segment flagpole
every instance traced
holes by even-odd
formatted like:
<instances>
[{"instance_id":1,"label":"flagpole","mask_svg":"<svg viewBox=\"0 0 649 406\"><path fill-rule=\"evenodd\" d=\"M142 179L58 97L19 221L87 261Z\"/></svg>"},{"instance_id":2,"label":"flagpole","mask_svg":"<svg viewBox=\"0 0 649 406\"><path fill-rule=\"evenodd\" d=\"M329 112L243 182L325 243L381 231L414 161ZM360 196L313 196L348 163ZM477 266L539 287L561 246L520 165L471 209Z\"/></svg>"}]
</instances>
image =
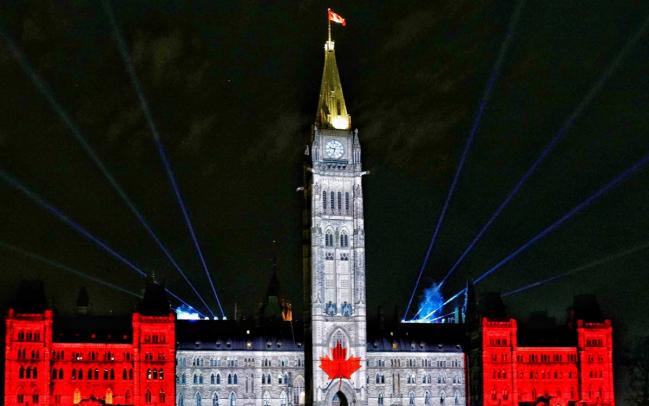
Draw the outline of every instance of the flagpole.
<instances>
[{"instance_id":1,"label":"flagpole","mask_svg":"<svg viewBox=\"0 0 649 406\"><path fill-rule=\"evenodd\" d=\"M328 13L327 17L328 23L328 42L330 42L332 41L331 36L331 19L329 17L329 13L330 9L328 9Z\"/></svg>"}]
</instances>

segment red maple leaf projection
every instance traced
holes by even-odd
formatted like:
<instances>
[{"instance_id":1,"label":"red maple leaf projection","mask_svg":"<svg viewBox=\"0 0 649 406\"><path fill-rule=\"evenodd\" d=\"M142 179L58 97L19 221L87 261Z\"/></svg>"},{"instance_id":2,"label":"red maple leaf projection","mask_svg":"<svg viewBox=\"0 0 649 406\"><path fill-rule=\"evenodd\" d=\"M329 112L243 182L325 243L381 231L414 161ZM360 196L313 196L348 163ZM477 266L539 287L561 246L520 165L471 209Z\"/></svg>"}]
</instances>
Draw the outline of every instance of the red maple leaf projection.
<instances>
[{"instance_id":1,"label":"red maple leaf projection","mask_svg":"<svg viewBox=\"0 0 649 406\"><path fill-rule=\"evenodd\" d=\"M328 376L330 380L339 379L351 379L351 375L361 367L360 362L360 358L351 356L346 360L347 353L347 349L342 347L341 343L337 342L336 346L332 350L332 357L320 357L321 362L320 367Z\"/></svg>"}]
</instances>

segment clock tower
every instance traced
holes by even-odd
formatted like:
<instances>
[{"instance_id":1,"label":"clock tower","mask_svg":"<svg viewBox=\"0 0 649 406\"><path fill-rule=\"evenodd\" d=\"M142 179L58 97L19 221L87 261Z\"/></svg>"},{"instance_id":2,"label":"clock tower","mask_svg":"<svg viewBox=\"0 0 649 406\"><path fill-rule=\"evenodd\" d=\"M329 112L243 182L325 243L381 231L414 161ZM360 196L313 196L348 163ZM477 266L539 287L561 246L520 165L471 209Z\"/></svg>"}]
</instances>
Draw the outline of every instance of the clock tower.
<instances>
[{"instance_id":1,"label":"clock tower","mask_svg":"<svg viewBox=\"0 0 649 406\"><path fill-rule=\"evenodd\" d=\"M307 403L315 405L366 405L366 328L365 259L362 182L361 151L357 130L351 130L351 117L347 111L335 57L334 42L329 38L324 47L324 66L316 118L306 150L305 173L305 253L305 306L307 310L307 340L311 341L312 346L306 360L306 377L311 385L307 392ZM361 368L352 374L351 379L333 382L320 367L320 357L331 357L331 350L339 342L347 351L347 357L361 357Z\"/></svg>"}]
</instances>

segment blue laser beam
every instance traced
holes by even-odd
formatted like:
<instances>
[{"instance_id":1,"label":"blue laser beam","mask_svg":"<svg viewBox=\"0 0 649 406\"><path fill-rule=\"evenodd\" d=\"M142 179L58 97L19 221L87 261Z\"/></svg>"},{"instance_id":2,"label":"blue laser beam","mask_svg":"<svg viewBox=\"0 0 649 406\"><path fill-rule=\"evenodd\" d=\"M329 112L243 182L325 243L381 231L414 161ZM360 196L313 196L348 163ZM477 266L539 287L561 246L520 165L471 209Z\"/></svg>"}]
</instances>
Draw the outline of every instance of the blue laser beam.
<instances>
[{"instance_id":1,"label":"blue laser beam","mask_svg":"<svg viewBox=\"0 0 649 406\"><path fill-rule=\"evenodd\" d=\"M502 297L506 297L522 293L531 289L542 286L568 276L570 276L583 271L597 267L601 265L649 248L649 241L635 246L588 263L567 271L548 277L509 291L502 294Z\"/></svg>"},{"instance_id":2,"label":"blue laser beam","mask_svg":"<svg viewBox=\"0 0 649 406\"><path fill-rule=\"evenodd\" d=\"M177 262L138 209L105 165L86 140L78 126L74 122L56 99L47 85L34 70L24 55L10 38L0 28L0 35L16 60L23 70L30 78L38 90L45 98L75 139L80 145L84 151L102 173L112 187L153 240L203 304L213 316L214 314L202 296L190 281Z\"/></svg>"},{"instance_id":3,"label":"blue laser beam","mask_svg":"<svg viewBox=\"0 0 649 406\"><path fill-rule=\"evenodd\" d=\"M485 110L498 78L513 36L514 29L519 19L526 0L520 0L510 20L507 33L499 51L482 97L479 103L470 132L463 150L451 184L435 227L433 234L429 243L412 292L402 319L405 320L409 311L421 280L445 217L451 199L455 190L469 152L476 134L478 132Z\"/></svg>"},{"instance_id":4,"label":"blue laser beam","mask_svg":"<svg viewBox=\"0 0 649 406\"><path fill-rule=\"evenodd\" d=\"M0 170L0 178L10 186L24 194L38 205L46 210L55 217L73 229L85 238L90 241L133 271L143 278L148 275L132 262L111 247L99 238L74 221L54 206L49 203L44 199L24 185L20 181L13 177L3 170ZM189 304L168 288L165 290L173 297L180 302L189 306Z\"/></svg>"},{"instance_id":5,"label":"blue laser beam","mask_svg":"<svg viewBox=\"0 0 649 406\"><path fill-rule=\"evenodd\" d=\"M582 210L589 206L613 188L626 179L649 162L649 154L647 154L594 193L580 203L518 248L503 259L487 271L475 279L475 284L478 284L501 267L516 257L535 243L549 234Z\"/></svg>"},{"instance_id":6,"label":"blue laser beam","mask_svg":"<svg viewBox=\"0 0 649 406\"><path fill-rule=\"evenodd\" d=\"M464 288L458 292L445 301L442 305L428 313L427 315L422 318L424 319L428 319L434 315L437 311L441 310L445 306L450 303L456 299L461 295L465 293L467 289L465 288Z\"/></svg>"},{"instance_id":7,"label":"blue laser beam","mask_svg":"<svg viewBox=\"0 0 649 406\"><path fill-rule=\"evenodd\" d=\"M43 263L55 268L75 275L93 282L127 294L138 298L142 298L142 295L121 287L121 286L112 283L88 274L70 267L60 262L26 250L3 241L0 241L0 248L17 253L37 262Z\"/></svg>"},{"instance_id":8,"label":"blue laser beam","mask_svg":"<svg viewBox=\"0 0 649 406\"><path fill-rule=\"evenodd\" d=\"M567 132L573 125L576 120L589 105L618 67L626 56L643 35L649 26L649 17L643 23L635 34L629 39L610 65L608 65L606 69L593 86L580 102L548 144L543 149L538 157L518 181L514 187L483 226L449 270L439 284L443 286L448 279L463 261L502 212L509 204L529 178Z\"/></svg>"},{"instance_id":9,"label":"blue laser beam","mask_svg":"<svg viewBox=\"0 0 649 406\"><path fill-rule=\"evenodd\" d=\"M177 183L169 160L160 136L156 126L148 103L146 99L131 60L128 48L119 30L116 19L108 1L102 1L105 11L111 24L114 37L118 45L118 49L125 64L131 81L134 87L154 140L166 173L181 211L196 251L198 255L203 269L206 275L222 316L225 317L225 313L215 287L199 242L191 221L188 210L186 206L179 187Z\"/></svg>"}]
</instances>

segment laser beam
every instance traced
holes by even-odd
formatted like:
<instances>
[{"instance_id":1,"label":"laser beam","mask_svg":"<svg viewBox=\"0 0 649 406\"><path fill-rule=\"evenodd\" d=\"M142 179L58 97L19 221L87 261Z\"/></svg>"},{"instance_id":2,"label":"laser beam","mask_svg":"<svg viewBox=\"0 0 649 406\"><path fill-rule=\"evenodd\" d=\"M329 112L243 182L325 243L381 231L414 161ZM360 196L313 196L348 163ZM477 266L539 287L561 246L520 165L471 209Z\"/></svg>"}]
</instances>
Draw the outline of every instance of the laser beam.
<instances>
[{"instance_id":1,"label":"laser beam","mask_svg":"<svg viewBox=\"0 0 649 406\"><path fill-rule=\"evenodd\" d=\"M99 238L74 221L54 206L49 203L43 198L3 170L0 170L0 178L10 186L26 195L35 203L46 210L55 217L73 229L85 238L90 241L117 260L142 277L146 277L148 275L132 262L111 247ZM165 290L173 297L180 302L189 306L189 304L169 289Z\"/></svg>"},{"instance_id":2,"label":"laser beam","mask_svg":"<svg viewBox=\"0 0 649 406\"><path fill-rule=\"evenodd\" d=\"M225 313L211 277L210 273L199 242L195 232L186 206L173 172L162 141L154 121L153 116L130 58L130 54L127 46L119 30L117 22L108 0L103 0L102 4L110 22L115 40L119 51L124 62L133 86L135 90L153 137L167 176L182 213L185 222L204 271L207 277L214 296L223 318Z\"/></svg>"},{"instance_id":3,"label":"laser beam","mask_svg":"<svg viewBox=\"0 0 649 406\"><path fill-rule=\"evenodd\" d=\"M649 248L649 241L630 248L593 261L575 268L529 284L504 293L500 296L506 297L522 293L531 289L542 286L557 280L601 265Z\"/></svg>"},{"instance_id":4,"label":"laser beam","mask_svg":"<svg viewBox=\"0 0 649 406\"><path fill-rule=\"evenodd\" d=\"M509 48L515 27L519 19L526 0L520 0L511 17L506 36L500 48L485 89L474 118L472 126L455 173L434 230L433 234L429 243L412 292L402 319L405 320L409 311L423 274L425 270L445 217L449 204L457 185L460 176L475 136L478 131L487 105L499 76L507 51Z\"/></svg>"},{"instance_id":5,"label":"laser beam","mask_svg":"<svg viewBox=\"0 0 649 406\"><path fill-rule=\"evenodd\" d=\"M503 259L487 271L475 279L475 284L478 284L504 265L516 257L535 243L559 227L573 216L592 204L610 190L626 179L649 162L649 154L647 154L594 193L540 232Z\"/></svg>"},{"instance_id":6,"label":"laser beam","mask_svg":"<svg viewBox=\"0 0 649 406\"><path fill-rule=\"evenodd\" d=\"M124 288L120 286L96 277L70 267L60 262L26 250L6 242L0 241L0 248L17 253L32 260L46 264L54 268L67 272L96 283L141 299L142 295Z\"/></svg>"},{"instance_id":7,"label":"laser beam","mask_svg":"<svg viewBox=\"0 0 649 406\"><path fill-rule=\"evenodd\" d=\"M109 183L156 244L189 286L198 298L213 316L215 315L211 309L195 287L190 281L177 262L138 209L105 165L86 140L78 126L74 122L56 99L44 80L36 73L27 59L12 40L0 28L0 35L16 60L23 70L30 78L38 90L45 98L75 139L80 145L85 153L99 169Z\"/></svg>"},{"instance_id":8,"label":"laser beam","mask_svg":"<svg viewBox=\"0 0 649 406\"><path fill-rule=\"evenodd\" d=\"M529 178L567 132L573 125L576 120L589 105L618 67L626 56L637 42L643 37L645 32L649 26L649 17L642 24L638 30L626 43L622 49L580 102L575 109L565 121L562 126L541 152L537 158L516 184L489 219L483 226L449 270L444 278L440 281L440 286L443 286L447 280L454 272L502 212L509 204Z\"/></svg>"}]
</instances>

